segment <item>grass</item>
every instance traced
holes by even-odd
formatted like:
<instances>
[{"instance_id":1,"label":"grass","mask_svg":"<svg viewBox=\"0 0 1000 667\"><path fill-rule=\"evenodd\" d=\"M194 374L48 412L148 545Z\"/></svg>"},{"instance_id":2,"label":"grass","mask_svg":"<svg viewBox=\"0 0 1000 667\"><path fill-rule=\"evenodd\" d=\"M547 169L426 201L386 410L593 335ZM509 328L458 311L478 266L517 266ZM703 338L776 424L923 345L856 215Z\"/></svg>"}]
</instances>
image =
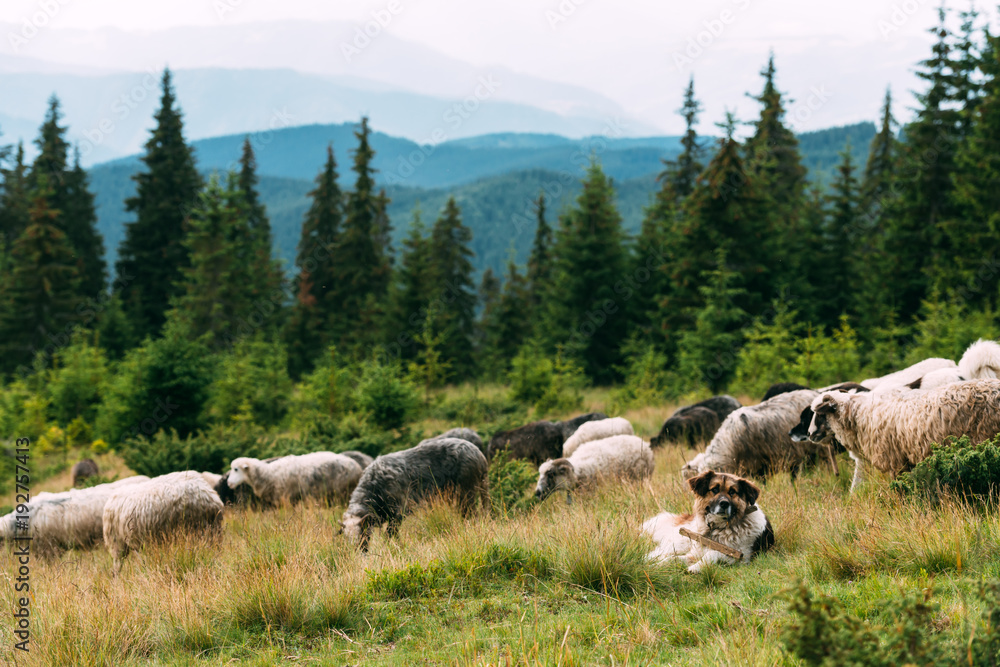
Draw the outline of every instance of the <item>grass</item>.
<instances>
[{"instance_id":1,"label":"grass","mask_svg":"<svg viewBox=\"0 0 1000 667\"><path fill-rule=\"evenodd\" d=\"M184 538L130 556L119 579L112 580L110 555L100 549L31 562L32 651L14 656L10 622L0 623L0 662L22 665L268 665L287 662L315 665L798 665L782 648L781 633L789 619L787 591L801 580L817 593L836 596L849 613L873 623L892 623L890 600L932 587L941 610L933 629L957 644L967 639L967 619L981 614L974 594L981 580L1000 578L1000 516L947 501L932 508L889 492L886 480L872 479L854 496L847 495L847 473L834 478L824 466L802 475L794 485L782 474L764 484L759 503L776 529L776 549L745 566L712 569L690 576L681 564L651 565L643 559L652 544L638 533L643 520L662 510L686 511L691 500L676 471L694 452L671 447L657 452L655 476L644 482L606 486L577 496L571 506L558 494L540 504L463 520L451 504L438 500L423 506L404 521L396 540L377 533L368 554L356 553L335 531L342 508L307 505L264 512L229 512L221 539ZM626 413L642 436L654 435L673 406L642 408ZM13 607L13 559L8 550L0 556L0 604ZM589 390L585 410L599 409L607 396ZM420 424L427 431L445 424Z\"/></svg>"}]
</instances>

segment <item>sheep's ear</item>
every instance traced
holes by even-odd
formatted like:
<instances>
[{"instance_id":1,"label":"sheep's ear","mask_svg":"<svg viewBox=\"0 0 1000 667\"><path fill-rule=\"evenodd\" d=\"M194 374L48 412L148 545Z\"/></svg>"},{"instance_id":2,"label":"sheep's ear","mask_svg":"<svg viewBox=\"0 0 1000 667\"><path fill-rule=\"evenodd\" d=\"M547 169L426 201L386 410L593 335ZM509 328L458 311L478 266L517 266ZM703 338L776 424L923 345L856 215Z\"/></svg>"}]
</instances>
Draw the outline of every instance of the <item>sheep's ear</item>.
<instances>
[{"instance_id":1,"label":"sheep's ear","mask_svg":"<svg viewBox=\"0 0 1000 667\"><path fill-rule=\"evenodd\" d=\"M715 474L713 470L707 470L707 471L688 480L688 483L691 489L696 495L704 497L708 493L711 480Z\"/></svg>"},{"instance_id":2,"label":"sheep's ear","mask_svg":"<svg viewBox=\"0 0 1000 667\"><path fill-rule=\"evenodd\" d=\"M838 403L834 397L830 395L824 395L821 400L814 409L814 414L831 414L837 412Z\"/></svg>"},{"instance_id":3,"label":"sheep's ear","mask_svg":"<svg viewBox=\"0 0 1000 667\"><path fill-rule=\"evenodd\" d=\"M740 479L737 484L737 493L747 502L748 506L754 505L761 491L751 482L745 479Z\"/></svg>"}]
</instances>

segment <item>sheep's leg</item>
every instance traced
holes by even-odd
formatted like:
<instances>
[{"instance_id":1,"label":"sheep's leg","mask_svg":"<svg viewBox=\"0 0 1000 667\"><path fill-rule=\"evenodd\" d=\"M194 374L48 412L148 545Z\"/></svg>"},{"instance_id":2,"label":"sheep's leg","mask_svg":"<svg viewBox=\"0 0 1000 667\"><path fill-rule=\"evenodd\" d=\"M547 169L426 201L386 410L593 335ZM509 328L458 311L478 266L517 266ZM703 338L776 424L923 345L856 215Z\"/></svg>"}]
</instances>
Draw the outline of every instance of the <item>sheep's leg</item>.
<instances>
[{"instance_id":1,"label":"sheep's leg","mask_svg":"<svg viewBox=\"0 0 1000 667\"><path fill-rule=\"evenodd\" d=\"M850 489L850 493L854 493L857 488L864 482L864 463L861 458L857 456L852 452L850 452L850 456L855 462L855 469Z\"/></svg>"},{"instance_id":2,"label":"sheep's leg","mask_svg":"<svg viewBox=\"0 0 1000 667\"><path fill-rule=\"evenodd\" d=\"M832 471L835 476L839 476L839 468L836 459L833 445L829 444L826 448L828 458Z\"/></svg>"}]
</instances>

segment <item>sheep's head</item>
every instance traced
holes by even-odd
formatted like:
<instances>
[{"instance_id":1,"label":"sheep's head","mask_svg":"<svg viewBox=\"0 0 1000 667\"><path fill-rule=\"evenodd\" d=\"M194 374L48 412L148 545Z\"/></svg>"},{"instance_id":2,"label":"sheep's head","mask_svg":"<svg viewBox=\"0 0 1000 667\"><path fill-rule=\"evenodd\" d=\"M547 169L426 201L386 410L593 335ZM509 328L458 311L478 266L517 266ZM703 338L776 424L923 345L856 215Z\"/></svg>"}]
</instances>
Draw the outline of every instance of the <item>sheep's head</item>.
<instances>
[{"instance_id":1,"label":"sheep's head","mask_svg":"<svg viewBox=\"0 0 1000 667\"><path fill-rule=\"evenodd\" d=\"M369 514L361 515L345 513L340 523L340 531L349 541L357 546L363 551L367 551L368 543L371 530L375 522L374 517Z\"/></svg>"},{"instance_id":2,"label":"sheep's head","mask_svg":"<svg viewBox=\"0 0 1000 667\"><path fill-rule=\"evenodd\" d=\"M808 428L808 438L814 442L821 442L831 434L828 424L828 419L830 415L836 414L851 395L843 392L829 392L821 395L815 399L810 406L814 414Z\"/></svg>"},{"instance_id":3,"label":"sheep's head","mask_svg":"<svg viewBox=\"0 0 1000 667\"><path fill-rule=\"evenodd\" d=\"M704 460L705 456L704 452L697 455L690 461L681 468L681 476L683 480L688 480L699 474L699 469L703 460Z\"/></svg>"},{"instance_id":4,"label":"sheep's head","mask_svg":"<svg viewBox=\"0 0 1000 667\"><path fill-rule=\"evenodd\" d=\"M537 500L543 500L553 492L559 489L566 490L568 499L570 490L577 485L577 477L573 464L566 458L554 459L549 459L539 467L539 478L535 493Z\"/></svg>"},{"instance_id":5,"label":"sheep's head","mask_svg":"<svg viewBox=\"0 0 1000 667\"><path fill-rule=\"evenodd\" d=\"M241 484L245 482L249 483L249 470L256 460L246 457L241 457L232 461L227 483L230 488L234 489Z\"/></svg>"}]
</instances>

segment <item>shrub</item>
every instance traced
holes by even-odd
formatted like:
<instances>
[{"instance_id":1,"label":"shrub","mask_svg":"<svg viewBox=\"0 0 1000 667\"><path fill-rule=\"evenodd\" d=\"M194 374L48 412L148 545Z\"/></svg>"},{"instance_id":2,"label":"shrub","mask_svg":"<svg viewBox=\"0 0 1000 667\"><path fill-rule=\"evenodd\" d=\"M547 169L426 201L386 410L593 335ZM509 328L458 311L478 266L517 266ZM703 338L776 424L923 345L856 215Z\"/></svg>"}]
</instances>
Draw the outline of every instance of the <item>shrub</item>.
<instances>
[{"instance_id":1,"label":"shrub","mask_svg":"<svg viewBox=\"0 0 1000 667\"><path fill-rule=\"evenodd\" d=\"M907 351L905 358L908 365L930 357L941 357L958 361L968 345L980 338L995 339L1000 335L992 312L970 310L964 303L954 300L941 299L936 293L922 303L920 319L914 328L915 332L913 344Z\"/></svg>"},{"instance_id":2,"label":"shrub","mask_svg":"<svg viewBox=\"0 0 1000 667\"><path fill-rule=\"evenodd\" d=\"M943 444L932 446L931 454L909 471L901 475L892 482L892 487L901 492L917 495L936 504L944 494L957 494L968 500L981 501L995 496L1000 484L1000 434L992 439L978 444L971 444L968 436L950 438Z\"/></svg>"},{"instance_id":3,"label":"shrub","mask_svg":"<svg viewBox=\"0 0 1000 667\"><path fill-rule=\"evenodd\" d=\"M359 408L369 416L372 422L384 429L394 429L402 427L412 419L420 401L417 390L408 379L404 377L398 363L390 361L386 362L376 359L364 362L357 387L355 399Z\"/></svg>"},{"instance_id":4,"label":"shrub","mask_svg":"<svg viewBox=\"0 0 1000 667\"><path fill-rule=\"evenodd\" d=\"M254 422L265 426L274 426L280 423L288 412L292 386L287 370L287 357L284 346L276 342L270 342L258 337L251 340L242 340L230 351L222 357L218 375L208 390L209 397L206 408L210 417L217 421L228 421L238 414L245 405Z\"/></svg>"},{"instance_id":5,"label":"shrub","mask_svg":"<svg viewBox=\"0 0 1000 667\"><path fill-rule=\"evenodd\" d=\"M265 457L273 455L261 441L264 429L252 424L245 423L234 426L216 426L203 433L189 434L182 438L174 429L157 431L151 438L139 436L128 439L120 445L119 451L126 464L134 471L151 477L177 471L190 470L221 472L225 470L233 459L242 456Z\"/></svg>"},{"instance_id":6,"label":"shrub","mask_svg":"<svg viewBox=\"0 0 1000 667\"><path fill-rule=\"evenodd\" d=\"M798 341L797 346L799 353L792 373L807 386L818 387L855 379L860 376L860 358L857 347L857 335L847 322L847 317L842 315L839 328L831 336L827 336L821 331L813 332L810 328L806 336Z\"/></svg>"},{"instance_id":7,"label":"shrub","mask_svg":"<svg viewBox=\"0 0 1000 667\"><path fill-rule=\"evenodd\" d=\"M525 345L512 362L512 370L508 377L511 399L520 403L533 406L538 414L570 411L579 407L582 402L582 390L586 385L586 376L578 363L564 354L560 347L555 358L551 360L542 355L533 345Z\"/></svg>"},{"instance_id":8,"label":"shrub","mask_svg":"<svg viewBox=\"0 0 1000 667\"><path fill-rule=\"evenodd\" d=\"M791 381L794 374L791 361L796 355L796 337L802 326L797 320L797 312L789 309L783 302L775 302L775 318L771 324L765 324L759 318L755 320L747 332L746 342L739 352L734 382L735 391L753 396L762 396L771 383L778 381Z\"/></svg>"},{"instance_id":9,"label":"shrub","mask_svg":"<svg viewBox=\"0 0 1000 667\"><path fill-rule=\"evenodd\" d=\"M586 377L582 368L575 360L564 355L560 349L553 363L553 374L549 388L535 404L535 409L538 414L565 412L576 410L582 405L583 399L582 389L586 386Z\"/></svg>"},{"instance_id":10,"label":"shrub","mask_svg":"<svg viewBox=\"0 0 1000 667\"><path fill-rule=\"evenodd\" d=\"M214 361L206 344L200 339L192 340L187 330L180 325L168 322L162 338L146 342L140 347L128 353L108 387L98 412L97 433L112 444L140 434L151 435L163 428L174 429L182 438L205 426L203 414L208 395L208 389L214 378Z\"/></svg>"},{"instance_id":11,"label":"shrub","mask_svg":"<svg viewBox=\"0 0 1000 667\"><path fill-rule=\"evenodd\" d=\"M885 602L885 615L895 621L891 627L879 627L849 614L837 599L825 596L816 599L804 584L800 585L786 593L791 617L782 630L782 640L787 650L806 664L827 666L852 665L859 667L892 667L905 664L922 665L956 664L956 648L948 646L931 632L931 623L939 611L938 606L930 601L930 591L909 594Z\"/></svg>"},{"instance_id":12,"label":"shrub","mask_svg":"<svg viewBox=\"0 0 1000 667\"><path fill-rule=\"evenodd\" d=\"M553 373L553 365L551 361L539 353L537 349L526 345L518 353L512 361L512 369L507 378L507 383L510 387L510 396L512 400L524 404L533 405L545 395L552 383Z\"/></svg>"},{"instance_id":13,"label":"shrub","mask_svg":"<svg viewBox=\"0 0 1000 667\"><path fill-rule=\"evenodd\" d=\"M60 425L65 426L78 417L82 417L89 422L93 422L100 400L101 389L109 377L108 365L103 350L90 342L87 332L76 330L73 334L69 345L59 350L54 356L52 369L46 373L45 391L49 401L50 414Z\"/></svg>"},{"instance_id":14,"label":"shrub","mask_svg":"<svg viewBox=\"0 0 1000 667\"><path fill-rule=\"evenodd\" d=\"M677 383L673 381L667 369L667 357L652 344L643 342L637 338L630 338L623 347L623 355L625 359L625 366L621 370L624 380L624 385L614 393L614 402L621 408L659 404L672 395Z\"/></svg>"},{"instance_id":15,"label":"shrub","mask_svg":"<svg viewBox=\"0 0 1000 667\"><path fill-rule=\"evenodd\" d=\"M537 469L529 462L519 459L510 459L509 451L501 451L491 459L488 476L492 509L494 513L505 515L514 511L522 511L531 505L533 500L531 490L537 480L538 474Z\"/></svg>"},{"instance_id":16,"label":"shrub","mask_svg":"<svg viewBox=\"0 0 1000 667\"><path fill-rule=\"evenodd\" d=\"M356 399L356 383L357 369L339 364L335 347L329 347L326 355L311 373L304 378L291 400L292 421L297 426L308 425L317 419L324 417L338 418L357 408Z\"/></svg>"}]
</instances>

